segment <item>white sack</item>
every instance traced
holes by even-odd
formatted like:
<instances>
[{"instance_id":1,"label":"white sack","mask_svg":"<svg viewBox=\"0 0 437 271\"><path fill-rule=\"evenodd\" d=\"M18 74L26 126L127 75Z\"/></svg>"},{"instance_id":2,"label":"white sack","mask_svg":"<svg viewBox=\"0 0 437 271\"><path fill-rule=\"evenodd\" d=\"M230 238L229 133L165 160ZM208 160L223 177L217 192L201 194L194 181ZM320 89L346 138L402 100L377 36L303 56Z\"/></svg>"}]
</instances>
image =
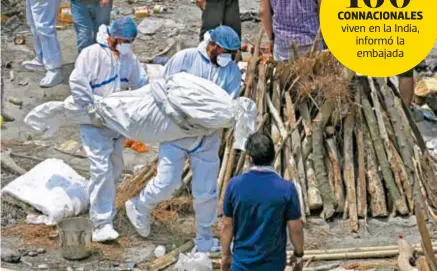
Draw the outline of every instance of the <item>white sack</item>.
<instances>
[{"instance_id":1,"label":"white sack","mask_svg":"<svg viewBox=\"0 0 437 271\"><path fill-rule=\"evenodd\" d=\"M209 258L206 253L203 253L197 252L195 253L189 253L186 255L182 253L179 254L179 258L178 261L175 266L177 271L212 271L213 269L212 262Z\"/></svg>"},{"instance_id":2,"label":"white sack","mask_svg":"<svg viewBox=\"0 0 437 271\"><path fill-rule=\"evenodd\" d=\"M106 127L123 135L128 138L151 144L170 141L187 137L207 135L218 129L236 127L235 136L239 136L234 147L242 150L245 139L255 130L256 104L248 98L239 98L235 100L216 84L208 80L185 73L181 73L171 76L166 82L158 80L135 91L118 92L104 98L95 96L95 105L97 113L103 118ZM63 102L50 102L37 106L27 115L24 121L34 129L44 133L49 136L56 132L63 123L70 122L81 124L93 124L85 111L75 105L73 100L70 96ZM196 127L188 132L184 130L168 115L173 114L177 119Z\"/></svg>"},{"instance_id":3,"label":"white sack","mask_svg":"<svg viewBox=\"0 0 437 271\"><path fill-rule=\"evenodd\" d=\"M86 180L61 160L57 159L46 159L25 174L17 178L2 189L1 193L10 195L30 205L44 214L36 218L33 214L28 216L28 222L39 223L44 223L48 225L55 225L64 218L75 216L87 210L89 200L87 190L87 184Z\"/></svg>"}]
</instances>

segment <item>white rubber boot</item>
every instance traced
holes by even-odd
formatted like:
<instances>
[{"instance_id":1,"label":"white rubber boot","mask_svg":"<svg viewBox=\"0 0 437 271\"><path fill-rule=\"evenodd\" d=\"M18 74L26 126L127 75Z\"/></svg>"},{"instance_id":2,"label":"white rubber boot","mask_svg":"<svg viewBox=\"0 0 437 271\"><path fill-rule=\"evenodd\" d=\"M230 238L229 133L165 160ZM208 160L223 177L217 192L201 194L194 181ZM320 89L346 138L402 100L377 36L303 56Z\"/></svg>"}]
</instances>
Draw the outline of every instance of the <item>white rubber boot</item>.
<instances>
[{"instance_id":1,"label":"white rubber boot","mask_svg":"<svg viewBox=\"0 0 437 271\"><path fill-rule=\"evenodd\" d=\"M61 70L59 69L54 69L56 70L51 70L47 71L46 76L41 80L40 85L41 87L46 88L50 88L62 83L63 79L62 77Z\"/></svg>"},{"instance_id":2,"label":"white rubber boot","mask_svg":"<svg viewBox=\"0 0 437 271\"><path fill-rule=\"evenodd\" d=\"M29 71L45 71L45 69L44 65L40 59L36 57L35 58L29 61L26 61L22 62L22 64L23 68Z\"/></svg>"},{"instance_id":3,"label":"white rubber boot","mask_svg":"<svg viewBox=\"0 0 437 271\"><path fill-rule=\"evenodd\" d=\"M118 238L119 236L118 232L116 232L111 224L107 224L102 227L93 231L92 236L92 241L95 242L102 242L114 240Z\"/></svg>"},{"instance_id":4,"label":"white rubber boot","mask_svg":"<svg viewBox=\"0 0 437 271\"><path fill-rule=\"evenodd\" d=\"M127 217L128 217L131 223L135 228L138 234L143 237L148 237L150 233L151 229L151 218L150 211L147 211L143 214L139 213L135 206L135 202L136 198L135 198L128 200L125 204Z\"/></svg>"}]
</instances>

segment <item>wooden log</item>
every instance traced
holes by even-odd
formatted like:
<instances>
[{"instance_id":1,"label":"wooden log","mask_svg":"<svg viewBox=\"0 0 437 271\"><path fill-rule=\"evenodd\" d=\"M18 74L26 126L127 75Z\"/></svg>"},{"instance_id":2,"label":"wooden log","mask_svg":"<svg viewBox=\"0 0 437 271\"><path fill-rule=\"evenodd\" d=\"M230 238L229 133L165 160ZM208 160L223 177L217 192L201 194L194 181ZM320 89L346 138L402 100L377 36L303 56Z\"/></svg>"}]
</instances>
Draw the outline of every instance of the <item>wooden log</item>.
<instances>
[{"instance_id":1,"label":"wooden log","mask_svg":"<svg viewBox=\"0 0 437 271\"><path fill-rule=\"evenodd\" d=\"M388 159L392 169L394 176L395 181L398 187L400 193L403 198L406 195L410 209L411 211L414 205L412 198L412 187L409 181L409 177L407 174L406 169L402 160L398 154L396 149L389 137L386 128L391 125L386 122L384 117L382 113L382 107L379 101L377 91L372 79L369 79L369 84L371 88L371 95L381 135L383 141L386 149ZM404 188L406 189L404 194Z\"/></svg>"},{"instance_id":2,"label":"wooden log","mask_svg":"<svg viewBox=\"0 0 437 271\"><path fill-rule=\"evenodd\" d=\"M346 186L346 191L348 206L348 214L350 222L350 228L351 232L358 232L358 221L357 206L356 189L354 169L354 161L353 138L353 133L355 118L355 110L351 110L349 114L346 118L344 126L344 167L343 176Z\"/></svg>"},{"instance_id":3,"label":"wooden log","mask_svg":"<svg viewBox=\"0 0 437 271\"><path fill-rule=\"evenodd\" d=\"M251 93L255 80L255 74L257 65L259 60L260 52L260 47L262 38L264 31L262 27L260 30L255 44L254 53L250 62L248 68L246 75L245 85L244 92L243 92L245 97L249 97Z\"/></svg>"},{"instance_id":4,"label":"wooden log","mask_svg":"<svg viewBox=\"0 0 437 271\"><path fill-rule=\"evenodd\" d=\"M221 167L219 172L218 181L218 189L221 195L221 193L222 189L225 175L228 162L230 153L232 148L232 142L228 141L227 141L225 145L226 145L223 157L222 158L222 162Z\"/></svg>"},{"instance_id":5,"label":"wooden log","mask_svg":"<svg viewBox=\"0 0 437 271\"><path fill-rule=\"evenodd\" d=\"M328 155L332 165L332 169L334 185L334 193L335 193L338 205L337 206L337 212L344 212L345 197L344 184L342 177L340 165L340 158L336 143L334 138L327 138L326 141L326 146L328 151Z\"/></svg>"},{"instance_id":6,"label":"wooden log","mask_svg":"<svg viewBox=\"0 0 437 271\"><path fill-rule=\"evenodd\" d=\"M193 241L188 241L178 248L170 252L163 256L156 259L151 263L148 265L147 270L154 271L164 270L166 268L170 266L177 261L178 257L180 253L184 253L190 250L194 247L194 245Z\"/></svg>"},{"instance_id":7,"label":"wooden log","mask_svg":"<svg viewBox=\"0 0 437 271\"><path fill-rule=\"evenodd\" d=\"M376 80L379 85L385 101L386 108L388 113L395 132L395 136L397 140L397 145L407 172L409 178L405 181L411 180L415 182L414 167L413 168L412 155L411 150L412 146L409 146L408 141L405 136L407 132L406 132L404 127L403 127L401 118L395 104L393 91L388 87L384 79L381 78Z\"/></svg>"},{"instance_id":8,"label":"wooden log","mask_svg":"<svg viewBox=\"0 0 437 271\"><path fill-rule=\"evenodd\" d=\"M267 96L267 102L269 111L275 122L277 126L281 137L283 138L286 136L287 132L283 123L281 119L281 117L277 109L275 108L277 108L273 103L271 98Z\"/></svg>"},{"instance_id":9,"label":"wooden log","mask_svg":"<svg viewBox=\"0 0 437 271\"><path fill-rule=\"evenodd\" d=\"M263 116L266 111L266 98L267 92L266 73L267 65L265 64L259 64L258 67L258 77L257 92L256 90L257 97L256 101L257 105L257 111L258 115Z\"/></svg>"},{"instance_id":10,"label":"wooden log","mask_svg":"<svg viewBox=\"0 0 437 271\"><path fill-rule=\"evenodd\" d=\"M291 180L294 184L298 193L299 200L300 204L301 218L302 221L305 225L307 223L305 207L306 202L305 204L302 188L299 182L300 181L296 179L297 171L294 160L293 162L292 160L291 149L290 144L286 144L285 153L286 169L286 174L285 179Z\"/></svg>"},{"instance_id":11,"label":"wooden log","mask_svg":"<svg viewBox=\"0 0 437 271\"><path fill-rule=\"evenodd\" d=\"M316 255L325 255L338 254L351 253L372 252L376 252L374 253L397 250L399 254L399 245L387 245L385 246L380 246L358 247L341 248L331 249L322 249L304 250L304 254L308 256L307 259L309 259ZM420 253L423 253L423 251L420 244L415 244L411 246L415 249L414 250ZM211 253L209 258L217 258L221 257L220 251L219 253ZM437 251L437 242L432 242L433 251ZM294 250L287 250L286 254L292 254Z\"/></svg>"},{"instance_id":12,"label":"wooden log","mask_svg":"<svg viewBox=\"0 0 437 271\"><path fill-rule=\"evenodd\" d=\"M302 154L301 138L300 135L299 130L296 129L292 134L290 143L291 145L292 156L291 157L295 156L297 161L297 179L302 189L303 202L304 208L306 215L310 215L310 210L308 202L307 184L306 180L304 160ZM296 128L298 124L296 123L295 108L291 96L290 91L285 94L286 107L288 114L289 120L288 118L288 123L292 128Z\"/></svg>"},{"instance_id":13,"label":"wooden log","mask_svg":"<svg viewBox=\"0 0 437 271\"><path fill-rule=\"evenodd\" d=\"M310 210L317 210L323 207L323 203L321 195L317 185L317 182L315 172L313 167L313 163L311 159L307 159L306 162L306 172L308 184L308 202Z\"/></svg>"},{"instance_id":14,"label":"wooden log","mask_svg":"<svg viewBox=\"0 0 437 271\"><path fill-rule=\"evenodd\" d=\"M357 108L356 113L356 121L355 134L357 150L358 169L357 190L357 206L358 216L362 218L367 218L367 201L366 166L365 161L364 138L364 128L363 117L362 113L361 108ZM357 105L361 104L361 93L357 91L356 103Z\"/></svg>"},{"instance_id":15,"label":"wooden log","mask_svg":"<svg viewBox=\"0 0 437 271\"><path fill-rule=\"evenodd\" d=\"M316 117L313 121L313 133L312 137L313 155L313 160L318 186L321 196L323 200L323 211L321 215L324 219L329 219L334 215L336 207L336 202L334 192L329 184L326 168L324 162L324 144L323 133L326 123L329 119L332 111L333 111L333 104L330 102L325 102L320 109L320 111Z\"/></svg>"},{"instance_id":16,"label":"wooden log","mask_svg":"<svg viewBox=\"0 0 437 271\"><path fill-rule=\"evenodd\" d=\"M235 149L231 149L228 162L226 166L226 171L222 188L220 195L218 207L218 213L219 217L221 215L223 210L222 211L223 202L226 191L227 186L232 176L233 168L234 170L234 165L236 157L236 151Z\"/></svg>"},{"instance_id":17,"label":"wooden log","mask_svg":"<svg viewBox=\"0 0 437 271\"><path fill-rule=\"evenodd\" d=\"M378 173L378 167L376 162L377 160L375 152L370 136L368 128L364 125L364 138L366 161L367 169L366 173L367 181L367 189L370 196L370 210L373 217L386 217L388 214L384 189L382 182Z\"/></svg>"},{"instance_id":18,"label":"wooden log","mask_svg":"<svg viewBox=\"0 0 437 271\"><path fill-rule=\"evenodd\" d=\"M306 102L302 102L298 105L298 109L302 117L305 134L307 137L312 135L312 123L308 107L308 105Z\"/></svg>"},{"instance_id":19,"label":"wooden log","mask_svg":"<svg viewBox=\"0 0 437 271\"><path fill-rule=\"evenodd\" d=\"M303 160L306 160L311 152L312 152L312 136L305 136L305 137L302 142L302 152Z\"/></svg>"},{"instance_id":20,"label":"wooden log","mask_svg":"<svg viewBox=\"0 0 437 271\"><path fill-rule=\"evenodd\" d=\"M344 268L348 270L369 270L373 269L390 268L393 270L398 267L397 266L397 261L395 260L381 260L377 261L366 261L350 263L345 265Z\"/></svg>"},{"instance_id":21,"label":"wooden log","mask_svg":"<svg viewBox=\"0 0 437 271\"><path fill-rule=\"evenodd\" d=\"M391 169L389 165L388 159L386 155L384 145L381 138L376 119L369 101L365 95L364 91L361 85L358 83L357 88L362 94L362 102L363 110L367 123L374 146L379 165L381 168L385 183L391 197L396 207L400 214L405 215L409 213L408 208L406 202L402 197L399 192L392 174Z\"/></svg>"}]
</instances>

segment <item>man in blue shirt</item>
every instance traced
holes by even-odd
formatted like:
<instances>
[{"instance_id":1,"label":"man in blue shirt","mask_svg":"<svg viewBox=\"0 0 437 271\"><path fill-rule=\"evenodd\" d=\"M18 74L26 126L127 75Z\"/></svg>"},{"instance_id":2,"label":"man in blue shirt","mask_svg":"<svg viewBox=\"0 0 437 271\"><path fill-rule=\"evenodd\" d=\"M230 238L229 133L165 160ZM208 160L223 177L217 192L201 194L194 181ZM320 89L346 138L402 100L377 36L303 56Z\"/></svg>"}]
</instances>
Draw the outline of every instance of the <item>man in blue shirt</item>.
<instances>
[{"instance_id":1,"label":"man in blue shirt","mask_svg":"<svg viewBox=\"0 0 437 271\"><path fill-rule=\"evenodd\" d=\"M222 267L224 271L230 270L235 271L283 271L286 266L286 251L287 237L286 228L288 227L290 240L294 247L294 254L290 260L290 264L294 264L293 271L302 271L303 243L304 237L297 191L293 183L280 177L271 166L275 157L274 143L269 136L259 133L255 133L249 137L246 146L246 151L250 158L253 166L249 171L231 179L225 193L223 208L223 225L221 234L222 250ZM232 255L230 247L233 238Z\"/></svg>"},{"instance_id":2,"label":"man in blue shirt","mask_svg":"<svg viewBox=\"0 0 437 271\"><path fill-rule=\"evenodd\" d=\"M126 202L126 210L128 218L141 236L146 237L150 234L151 213L154 207L162 201L170 199L175 191L180 187L182 174L186 158L189 157L193 174L192 183L193 203L196 221L196 233L195 244L198 251L207 252L219 249L218 240L213 238L212 228L217 216L218 195L217 190L217 179L220 163L218 152L220 145L219 130L210 135L198 137L189 137L160 144L159 151L159 162L157 172L157 176L150 181L139 196ZM185 72L214 82L234 98L239 97L241 78L241 74L236 63L232 61L231 55L240 48L241 43L237 33L228 26L220 26L209 32L205 40L199 44L198 48L190 48L179 52L169 60L165 68L164 78L180 72Z\"/></svg>"}]
</instances>

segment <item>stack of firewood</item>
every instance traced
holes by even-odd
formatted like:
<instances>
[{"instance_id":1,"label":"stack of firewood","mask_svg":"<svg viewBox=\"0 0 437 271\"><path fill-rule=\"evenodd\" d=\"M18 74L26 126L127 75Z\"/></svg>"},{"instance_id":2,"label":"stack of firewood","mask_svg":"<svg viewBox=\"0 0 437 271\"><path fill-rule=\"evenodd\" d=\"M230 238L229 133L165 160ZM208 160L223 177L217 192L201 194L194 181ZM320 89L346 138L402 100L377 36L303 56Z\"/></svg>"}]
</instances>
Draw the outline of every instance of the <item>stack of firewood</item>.
<instances>
[{"instance_id":1,"label":"stack of firewood","mask_svg":"<svg viewBox=\"0 0 437 271\"><path fill-rule=\"evenodd\" d=\"M358 218L389 216L390 213L404 215L414 214L416 198L422 195L428 213L437 221L437 175L433 167L433 162L409 113L399 98L398 91L391 82L384 79L358 76L342 66L328 51L316 52L312 51L306 55L291 58L287 63L273 63L254 57L249 64L242 94L256 101L259 116L257 124L258 130L269 133L275 141L277 152L274 166L278 173L295 183L299 194L304 222L307 216L318 214L328 220L342 214L350 220L350 230L356 232L359 228ZM222 145L220 150L221 164L218 179L218 186L220 193L219 210L220 214L225 190L231 178L241 173L250 166L245 152L232 149L233 130L222 132ZM147 181L156 174L157 160L153 164L119 188L117 202L118 209L129 198L137 195ZM183 176L183 185L179 194L189 192L189 184L192 174L187 161ZM292 45L291 56L297 56L297 49ZM255 49L254 56L259 56L259 42Z\"/></svg>"}]
</instances>

